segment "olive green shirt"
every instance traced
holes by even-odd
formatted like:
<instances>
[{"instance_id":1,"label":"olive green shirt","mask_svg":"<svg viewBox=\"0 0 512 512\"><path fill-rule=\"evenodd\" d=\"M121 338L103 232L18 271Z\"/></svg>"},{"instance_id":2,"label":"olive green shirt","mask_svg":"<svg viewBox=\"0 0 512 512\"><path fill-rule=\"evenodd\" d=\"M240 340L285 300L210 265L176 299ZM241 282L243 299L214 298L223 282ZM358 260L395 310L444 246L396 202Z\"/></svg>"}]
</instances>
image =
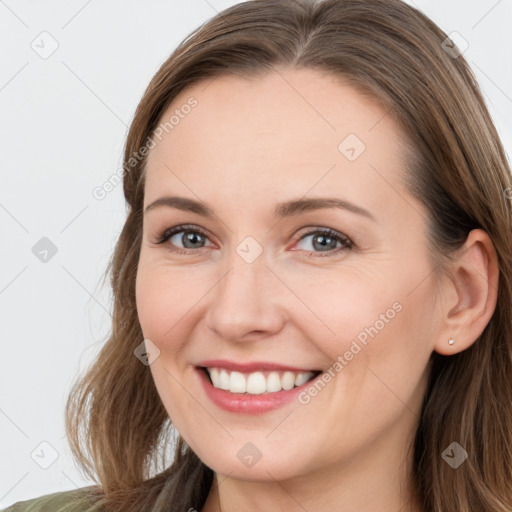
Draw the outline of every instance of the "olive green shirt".
<instances>
[{"instance_id":1,"label":"olive green shirt","mask_svg":"<svg viewBox=\"0 0 512 512\"><path fill-rule=\"evenodd\" d=\"M63 491L45 495L25 501L21 501L17 502L0 512L100 512L95 505L93 500L83 492L98 486L90 486L68 491Z\"/></svg>"}]
</instances>

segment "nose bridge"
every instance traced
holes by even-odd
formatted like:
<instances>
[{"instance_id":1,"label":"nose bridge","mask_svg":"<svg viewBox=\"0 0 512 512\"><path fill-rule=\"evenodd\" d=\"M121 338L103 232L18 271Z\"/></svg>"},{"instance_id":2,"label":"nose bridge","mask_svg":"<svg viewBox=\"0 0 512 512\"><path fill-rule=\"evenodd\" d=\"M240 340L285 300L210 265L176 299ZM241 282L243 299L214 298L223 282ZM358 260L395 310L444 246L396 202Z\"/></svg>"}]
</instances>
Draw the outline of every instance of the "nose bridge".
<instances>
[{"instance_id":1,"label":"nose bridge","mask_svg":"<svg viewBox=\"0 0 512 512\"><path fill-rule=\"evenodd\" d=\"M270 272L266 266L267 260L262 243L258 242L253 236L246 236L243 240L230 249L229 253L226 258L226 271L228 272L219 284L219 292L223 295L222 299L232 300L236 299L241 305L246 301L258 308L259 297L265 294L264 289L255 290L259 283L262 285L268 282L268 275L264 275Z\"/></svg>"},{"instance_id":2,"label":"nose bridge","mask_svg":"<svg viewBox=\"0 0 512 512\"><path fill-rule=\"evenodd\" d=\"M262 248L255 240L245 239L232 250L223 267L223 272L213 294L212 299L209 304L208 319L208 325L224 338L237 340L254 331L258 332L279 330L283 316L272 292L272 274L267 267L267 261Z\"/></svg>"}]
</instances>

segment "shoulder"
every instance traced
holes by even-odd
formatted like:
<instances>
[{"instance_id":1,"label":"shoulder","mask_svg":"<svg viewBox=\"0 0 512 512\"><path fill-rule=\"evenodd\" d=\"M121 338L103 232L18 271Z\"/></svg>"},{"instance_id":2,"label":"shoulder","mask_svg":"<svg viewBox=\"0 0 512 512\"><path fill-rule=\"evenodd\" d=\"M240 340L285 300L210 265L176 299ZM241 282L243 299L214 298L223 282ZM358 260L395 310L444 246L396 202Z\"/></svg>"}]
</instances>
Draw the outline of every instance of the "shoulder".
<instances>
[{"instance_id":1,"label":"shoulder","mask_svg":"<svg viewBox=\"0 0 512 512\"><path fill-rule=\"evenodd\" d=\"M93 485L69 491L63 491L45 495L28 500L17 502L0 512L99 512L95 506L95 502L92 496L92 492L100 487Z\"/></svg>"}]
</instances>

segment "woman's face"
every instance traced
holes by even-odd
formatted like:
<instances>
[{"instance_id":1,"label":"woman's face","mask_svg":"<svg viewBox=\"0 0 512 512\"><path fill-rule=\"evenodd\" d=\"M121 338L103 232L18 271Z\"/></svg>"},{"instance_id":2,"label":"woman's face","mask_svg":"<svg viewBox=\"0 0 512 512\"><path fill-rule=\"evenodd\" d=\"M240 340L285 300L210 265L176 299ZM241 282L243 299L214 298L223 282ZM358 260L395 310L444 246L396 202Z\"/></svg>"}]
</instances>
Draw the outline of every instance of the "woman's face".
<instances>
[{"instance_id":1,"label":"woman's face","mask_svg":"<svg viewBox=\"0 0 512 512\"><path fill-rule=\"evenodd\" d=\"M219 473L243 480L281 480L347 465L399 460L415 432L437 330L434 295L433 265L427 249L427 211L402 185L404 134L388 112L340 81L312 70L285 70L252 80L224 76L185 89L173 102L160 122L170 121L158 134L148 155L144 208L163 198L180 197L183 202L165 201L146 210L136 288L138 314L143 333L160 351L150 367L160 397L174 425L204 463ZM215 388L200 366L218 367ZM170 228L182 226L163 243L156 243ZM307 377L322 372L315 380L287 389ZM205 210L185 207L195 202ZM229 366L255 363L253 367Z\"/></svg>"}]
</instances>

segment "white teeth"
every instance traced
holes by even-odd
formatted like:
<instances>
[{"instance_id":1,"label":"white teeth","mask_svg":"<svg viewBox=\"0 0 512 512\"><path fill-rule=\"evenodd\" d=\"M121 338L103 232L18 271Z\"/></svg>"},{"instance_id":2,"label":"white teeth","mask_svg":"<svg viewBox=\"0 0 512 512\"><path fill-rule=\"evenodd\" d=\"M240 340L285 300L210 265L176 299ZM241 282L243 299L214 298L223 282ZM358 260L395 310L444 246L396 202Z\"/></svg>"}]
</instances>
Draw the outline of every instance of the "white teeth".
<instances>
[{"instance_id":1,"label":"white teeth","mask_svg":"<svg viewBox=\"0 0 512 512\"><path fill-rule=\"evenodd\" d=\"M309 378L307 373L299 373L295 378L295 383L294 381L295 386L299 386L305 383L308 379Z\"/></svg>"},{"instance_id":2,"label":"white teeth","mask_svg":"<svg viewBox=\"0 0 512 512\"><path fill-rule=\"evenodd\" d=\"M216 368L213 368L209 369L209 374L211 379L215 386L216 387L220 387L219 384L219 370Z\"/></svg>"},{"instance_id":3,"label":"white teeth","mask_svg":"<svg viewBox=\"0 0 512 512\"><path fill-rule=\"evenodd\" d=\"M246 391L247 381L243 374L239 372L234 371L230 373L229 382L229 390L234 393L245 393Z\"/></svg>"},{"instance_id":4,"label":"white teeth","mask_svg":"<svg viewBox=\"0 0 512 512\"><path fill-rule=\"evenodd\" d=\"M283 390L289 390L296 386L300 386L312 378L314 374L313 372L294 372L290 371L278 372L279 371L263 372L259 371L246 374L235 371L229 372L224 369L216 368L206 368L209 374L214 387L236 393L247 393L256 395L275 392ZM267 377L264 373L268 373Z\"/></svg>"},{"instance_id":5,"label":"white teeth","mask_svg":"<svg viewBox=\"0 0 512 512\"><path fill-rule=\"evenodd\" d=\"M229 385L230 387L229 380L229 375L227 371L223 369L219 372L218 387L221 389L225 390L229 390Z\"/></svg>"},{"instance_id":6,"label":"white teeth","mask_svg":"<svg viewBox=\"0 0 512 512\"><path fill-rule=\"evenodd\" d=\"M250 374L247 379L247 384L246 389L247 393L254 394L263 394L266 390L266 380L262 372L256 372Z\"/></svg>"},{"instance_id":7,"label":"white teeth","mask_svg":"<svg viewBox=\"0 0 512 512\"><path fill-rule=\"evenodd\" d=\"M267 392L276 392L281 390L282 389L281 384L281 380L279 376L278 372L274 371L275 372L272 372L267 376L266 389Z\"/></svg>"},{"instance_id":8,"label":"white teeth","mask_svg":"<svg viewBox=\"0 0 512 512\"><path fill-rule=\"evenodd\" d=\"M288 390L292 389L294 387L295 377L294 373L293 373L289 371L285 371L283 375L281 382L283 389Z\"/></svg>"}]
</instances>

